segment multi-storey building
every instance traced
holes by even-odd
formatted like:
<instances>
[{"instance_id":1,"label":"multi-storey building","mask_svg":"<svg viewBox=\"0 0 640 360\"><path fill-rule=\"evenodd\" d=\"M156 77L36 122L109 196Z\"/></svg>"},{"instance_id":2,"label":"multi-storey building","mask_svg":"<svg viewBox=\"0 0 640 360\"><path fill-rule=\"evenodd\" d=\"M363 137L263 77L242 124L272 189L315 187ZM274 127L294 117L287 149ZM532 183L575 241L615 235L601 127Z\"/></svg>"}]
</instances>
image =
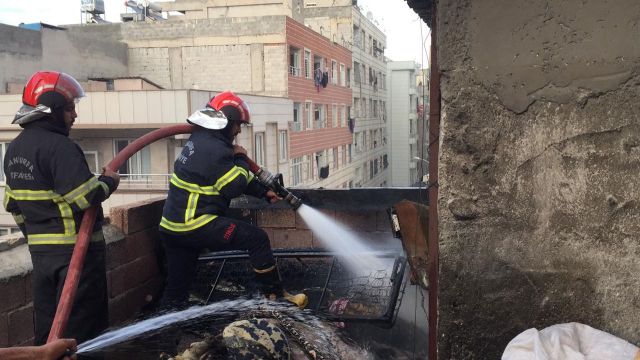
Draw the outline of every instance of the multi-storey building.
<instances>
[{"instance_id":1,"label":"multi-storey building","mask_svg":"<svg viewBox=\"0 0 640 360\"><path fill-rule=\"evenodd\" d=\"M230 89L251 94L286 97L294 102L286 119L292 124L286 135L289 139L288 166L290 175L286 182L287 186L336 188L349 186L353 172L351 164L351 134L347 117L352 98L347 75L350 71L352 62L350 50L335 43L299 23L285 13L267 16L232 17L246 13L225 10L222 17L216 6L207 7L207 0L169 3L175 11L184 12L184 16L157 23L131 23L75 27L71 31L93 32L96 36L109 37L125 42L128 48L129 75L145 77L167 89L186 88L216 90ZM255 157L275 155L270 149L277 145L264 143L259 134L255 134ZM250 6L242 6L247 14L259 14L259 6L249 11ZM204 7L206 10L187 10L196 6ZM324 74L326 83L320 84ZM183 3L188 9L179 8Z\"/></svg>"},{"instance_id":2,"label":"multi-storey building","mask_svg":"<svg viewBox=\"0 0 640 360\"><path fill-rule=\"evenodd\" d=\"M170 3L163 3L164 9L181 13L183 18L209 18L209 19L252 16L256 14L285 15L305 25L330 40L332 44L339 44L352 52L352 62L345 63L345 83L352 88L351 110L347 112L350 126L353 130L352 163L347 164L347 171L338 175L341 179L348 180L348 187L377 186L385 186L387 182L388 153L386 127L386 69L384 53L386 37L374 22L372 15L364 16L354 0L250 0L221 2L210 0L177 0ZM342 63L337 61L326 64L330 71L342 74ZM311 182L315 185L324 186L321 182ZM343 75L339 75L340 83Z\"/></svg>"},{"instance_id":3,"label":"multi-storey building","mask_svg":"<svg viewBox=\"0 0 640 360\"><path fill-rule=\"evenodd\" d=\"M352 50L353 62L353 78L351 83L353 99L351 117L354 129L353 139L354 155L353 160L355 172L353 186L386 186L388 181L389 149L388 145L386 109L387 105L386 83L387 71L384 50L386 46L386 36L377 26L371 14L363 15L356 2L351 0L306 0L297 2L297 7L304 19L305 24L335 42L339 43Z\"/></svg>"},{"instance_id":4,"label":"multi-storey building","mask_svg":"<svg viewBox=\"0 0 640 360\"><path fill-rule=\"evenodd\" d=\"M420 123L418 117L418 94L416 80L416 75L419 67L412 61L400 61L398 62L388 62L387 92L388 96L388 128L390 152L391 159L389 177L391 186L412 186L419 182L420 170L426 169L426 159L422 157L419 149L421 136L419 127Z\"/></svg>"}]
</instances>

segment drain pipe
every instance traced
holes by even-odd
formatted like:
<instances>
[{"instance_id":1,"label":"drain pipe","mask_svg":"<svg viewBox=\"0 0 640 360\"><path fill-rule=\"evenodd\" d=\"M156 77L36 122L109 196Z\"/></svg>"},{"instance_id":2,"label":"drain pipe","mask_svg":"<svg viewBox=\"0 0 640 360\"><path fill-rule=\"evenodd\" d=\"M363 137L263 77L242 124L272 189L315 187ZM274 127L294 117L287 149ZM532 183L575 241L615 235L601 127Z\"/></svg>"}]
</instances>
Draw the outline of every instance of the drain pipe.
<instances>
[{"instance_id":1,"label":"drain pipe","mask_svg":"<svg viewBox=\"0 0 640 360\"><path fill-rule=\"evenodd\" d=\"M85 211L80 227L65 281L56 312L47 342L51 342L62 337L72 309L89 242L96 219L97 210L97 206L92 206ZM194 126L187 124L182 124L155 130L139 138L127 146L114 157L106 166L109 169L116 171L134 154L145 146L160 139L179 134L191 133Z\"/></svg>"},{"instance_id":2,"label":"drain pipe","mask_svg":"<svg viewBox=\"0 0 640 360\"><path fill-rule=\"evenodd\" d=\"M431 42L430 96L429 137L429 189L428 252L428 274L430 287L428 296L429 300L428 309L428 360L437 360L438 356L437 342L438 336L438 291L439 269L439 242L438 219L438 180L439 138L441 114L440 93L440 83L437 48L437 2L434 2L432 13Z\"/></svg>"}]
</instances>

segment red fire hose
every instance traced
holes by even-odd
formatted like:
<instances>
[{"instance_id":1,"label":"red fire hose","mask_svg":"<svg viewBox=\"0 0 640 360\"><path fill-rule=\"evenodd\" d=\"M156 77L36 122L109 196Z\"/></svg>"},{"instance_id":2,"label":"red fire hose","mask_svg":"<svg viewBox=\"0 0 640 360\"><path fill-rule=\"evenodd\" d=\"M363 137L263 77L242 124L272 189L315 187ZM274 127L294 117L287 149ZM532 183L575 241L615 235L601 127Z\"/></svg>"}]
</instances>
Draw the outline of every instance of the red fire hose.
<instances>
[{"instance_id":1,"label":"red fire hose","mask_svg":"<svg viewBox=\"0 0 640 360\"><path fill-rule=\"evenodd\" d=\"M95 222L97 211L97 207L93 206L85 211L80 228L61 295L47 342L50 342L60 338L63 334L71 312L84 262L90 239ZM167 127L155 130L139 138L130 144L117 154L105 167L115 171L121 167L123 163L127 160L134 154L145 146L157 140L178 134L192 133L193 126L188 124Z\"/></svg>"}]
</instances>

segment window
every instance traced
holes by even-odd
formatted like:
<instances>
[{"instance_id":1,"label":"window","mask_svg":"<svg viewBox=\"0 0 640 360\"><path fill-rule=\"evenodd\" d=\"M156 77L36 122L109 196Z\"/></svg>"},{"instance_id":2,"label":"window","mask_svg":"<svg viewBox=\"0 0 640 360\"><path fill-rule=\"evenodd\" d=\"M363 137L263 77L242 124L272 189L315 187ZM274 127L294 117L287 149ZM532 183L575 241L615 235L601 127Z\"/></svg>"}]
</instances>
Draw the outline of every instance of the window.
<instances>
[{"instance_id":1,"label":"window","mask_svg":"<svg viewBox=\"0 0 640 360\"><path fill-rule=\"evenodd\" d=\"M363 149L363 133L361 132L357 132L354 136L354 145L356 152L360 153Z\"/></svg>"},{"instance_id":2,"label":"window","mask_svg":"<svg viewBox=\"0 0 640 360\"><path fill-rule=\"evenodd\" d=\"M347 164L347 148L351 146L349 145L345 145L343 150L342 151L342 162L343 166Z\"/></svg>"},{"instance_id":3,"label":"window","mask_svg":"<svg viewBox=\"0 0 640 360\"><path fill-rule=\"evenodd\" d=\"M317 174L319 178L328 178L327 150L321 150L323 151L316 152L315 155Z\"/></svg>"},{"instance_id":4,"label":"window","mask_svg":"<svg viewBox=\"0 0 640 360\"><path fill-rule=\"evenodd\" d=\"M361 116L366 117L368 117L367 100L366 98L363 98L361 102L362 109L361 110Z\"/></svg>"},{"instance_id":5,"label":"window","mask_svg":"<svg viewBox=\"0 0 640 360\"><path fill-rule=\"evenodd\" d=\"M373 100L373 106L372 104L373 112L373 116L376 117L378 116L378 104L377 100Z\"/></svg>"},{"instance_id":6,"label":"window","mask_svg":"<svg viewBox=\"0 0 640 360\"><path fill-rule=\"evenodd\" d=\"M297 132L302 130L302 119L301 104L298 102L294 102L293 105L293 120L291 124L290 129L292 131Z\"/></svg>"},{"instance_id":7,"label":"window","mask_svg":"<svg viewBox=\"0 0 640 360\"><path fill-rule=\"evenodd\" d=\"M318 129L326 127L326 116L325 107L326 105L319 104L315 104L314 107L314 114L315 128L319 128Z\"/></svg>"},{"instance_id":8,"label":"window","mask_svg":"<svg viewBox=\"0 0 640 360\"><path fill-rule=\"evenodd\" d=\"M309 79L312 77L311 74L311 62L310 64L311 59L311 55L310 51L306 50L304 52L304 63L305 77Z\"/></svg>"},{"instance_id":9,"label":"window","mask_svg":"<svg viewBox=\"0 0 640 360\"><path fill-rule=\"evenodd\" d=\"M303 175L302 168L303 164L303 160L302 157L298 157L291 160L291 186L295 186L300 184L301 182L302 184Z\"/></svg>"},{"instance_id":10,"label":"window","mask_svg":"<svg viewBox=\"0 0 640 360\"><path fill-rule=\"evenodd\" d=\"M263 166L265 165L264 160L265 159L264 154L264 134L263 132L259 132L254 134L255 145L254 146L254 160L258 165Z\"/></svg>"},{"instance_id":11,"label":"window","mask_svg":"<svg viewBox=\"0 0 640 360\"><path fill-rule=\"evenodd\" d=\"M0 160L3 160L5 156L7 147L9 143L5 142L0 142ZM4 166L0 166L0 182L4 182L6 181L4 171Z\"/></svg>"},{"instance_id":12,"label":"window","mask_svg":"<svg viewBox=\"0 0 640 360\"><path fill-rule=\"evenodd\" d=\"M354 61L354 68L355 72L354 74L355 76L354 81L356 84L360 84L361 82L360 64L359 63Z\"/></svg>"},{"instance_id":13,"label":"window","mask_svg":"<svg viewBox=\"0 0 640 360\"><path fill-rule=\"evenodd\" d=\"M348 163L351 163L353 158L353 146L352 144L348 144Z\"/></svg>"},{"instance_id":14,"label":"window","mask_svg":"<svg viewBox=\"0 0 640 360\"><path fill-rule=\"evenodd\" d=\"M93 174L98 174L102 172L98 169L100 169L98 165L98 155L97 151L84 151L84 155L90 170Z\"/></svg>"},{"instance_id":15,"label":"window","mask_svg":"<svg viewBox=\"0 0 640 360\"><path fill-rule=\"evenodd\" d=\"M338 105L334 104L332 106L332 127L334 127L334 128L339 126L338 113L337 106Z\"/></svg>"},{"instance_id":16,"label":"window","mask_svg":"<svg viewBox=\"0 0 640 360\"><path fill-rule=\"evenodd\" d=\"M292 47L290 47L290 52L289 57L290 55L289 64L289 71L290 75L295 76L300 76L300 50L296 48Z\"/></svg>"},{"instance_id":17,"label":"window","mask_svg":"<svg viewBox=\"0 0 640 360\"><path fill-rule=\"evenodd\" d=\"M298 102L294 102L293 105L293 120L291 130L294 131L301 131L302 127L302 123L301 116L302 116L301 109L301 104Z\"/></svg>"},{"instance_id":18,"label":"window","mask_svg":"<svg viewBox=\"0 0 640 360\"><path fill-rule=\"evenodd\" d=\"M360 99L358 98L354 98L354 104L355 116L361 117L360 109L361 111L360 103Z\"/></svg>"},{"instance_id":19,"label":"window","mask_svg":"<svg viewBox=\"0 0 640 360\"><path fill-rule=\"evenodd\" d=\"M324 70L322 64L323 60L321 56L316 55L315 54L313 58L314 60L314 74L315 76L315 71L319 69L323 71Z\"/></svg>"},{"instance_id":20,"label":"window","mask_svg":"<svg viewBox=\"0 0 640 360\"><path fill-rule=\"evenodd\" d=\"M345 66L344 64L340 64L340 85L342 86L346 86L346 79Z\"/></svg>"},{"instance_id":21,"label":"window","mask_svg":"<svg viewBox=\"0 0 640 360\"><path fill-rule=\"evenodd\" d=\"M351 83L351 68L347 68L346 81L346 86L349 87L350 87Z\"/></svg>"},{"instance_id":22,"label":"window","mask_svg":"<svg viewBox=\"0 0 640 360\"><path fill-rule=\"evenodd\" d=\"M306 102L305 105L305 111L307 119L306 125L306 129L309 130L309 129L313 129L312 122L313 122L312 103L310 102Z\"/></svg>"},{"instance_id":23,"label":"window","mask_svg":"<svg viewBox=\"0 0 640 360\"><path fill-rule=\"evenodd\" d=\"M337 73L338 69L337 66L337 62L334 60L332 60L331 63L331 82L333 85L337 85L338 81L338 77Z\"/></svg>"},{"instance_id":24,"label":"window","mask_svg":"<svg viewBox=\"0 0 640 360\"><path fill-rule=\"evenodd\" d=\"M342 105L340 108L340 116L339 114L340 122L340 126L342 127L346 127L346 106Z\"/></svg>"},{"instance_id":25,"label":"window","mask_svg":"<svg viewBox=\"0 0 640 360\"><path fill-rule=\"evenodd\" d=\"M280 161L286 161L288 156L288 141L287 132L283 130L279 132L279 157Z\"/></svg>"},{"instance_id":26,"label":"window","mask_svg":"<svg viewBox=\"0 0 640 360\"><path fill-rule=\"evenodd\" d=\"M356 26L354 24L353 29L353 42L354 46L361 48L361 41L362 41L360 29Z\"/></svg>"},{"instance_id":27,"label":"window","mask_svg":"<svg viewBox=\"0 0 640 360\"><path fill-rule=\"evenodd\" d=\"M149 177L145 175L150 173L150 150L149 146L145 146L144 148L136 153L125 162L118 170L121 177L130 180L147 180ZM135 140L130 139L116 139L114 142L114 156L126 147L130 143Z\"/></svg>"},{"instance_id":28,"label":"window","mask_svg":"<svg viewBox=\"0 0 640 360\"><path fill-rule=\"evenodd\" d=\"M338 168L338 158L339 160L338 148L336 147L337 148L333 148L332 152L333 168L336 169Z\"/></svg>"}]
</instances>

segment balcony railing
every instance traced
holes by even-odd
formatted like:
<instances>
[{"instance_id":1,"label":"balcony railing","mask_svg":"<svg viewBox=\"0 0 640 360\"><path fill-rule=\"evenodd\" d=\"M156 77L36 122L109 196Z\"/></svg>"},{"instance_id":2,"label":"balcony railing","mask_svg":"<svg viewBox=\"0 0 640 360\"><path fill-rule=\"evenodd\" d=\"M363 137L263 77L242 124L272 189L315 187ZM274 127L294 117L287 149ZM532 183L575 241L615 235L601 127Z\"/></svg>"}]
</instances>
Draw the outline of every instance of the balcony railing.
<instances>
[{"instance_id":1,"label":"balcony railing","mask_svg":"<svg viewBox=\"0 0 640 360\"><path fill-rule=\"evenodd\" d=\"M302 131L302 126L301 122L289 122L289 130L292 132L297 132Z\"/></svg>"},{"instance_id":2,"label":"balcony railing","mask_svg":"<svg viewBox=\"0 0 640 360\"><path fill-rule=\"evenodd\" d=\"M138 190L142 191L149 190L168 190L169 186L169 180L172 174L120 174L120 183L117 190Z\"/></svg>"},{"instance_id":3,"label":"balcony railing","mask_svg":"<svg viewBox=\"0 0 640 360\"><path fill-rule=\"evenodd\" d=\"M295 76L300 76L300 69L299 67L289 66L289 71L290 75Z\"/></svg>"}]
</instances>

